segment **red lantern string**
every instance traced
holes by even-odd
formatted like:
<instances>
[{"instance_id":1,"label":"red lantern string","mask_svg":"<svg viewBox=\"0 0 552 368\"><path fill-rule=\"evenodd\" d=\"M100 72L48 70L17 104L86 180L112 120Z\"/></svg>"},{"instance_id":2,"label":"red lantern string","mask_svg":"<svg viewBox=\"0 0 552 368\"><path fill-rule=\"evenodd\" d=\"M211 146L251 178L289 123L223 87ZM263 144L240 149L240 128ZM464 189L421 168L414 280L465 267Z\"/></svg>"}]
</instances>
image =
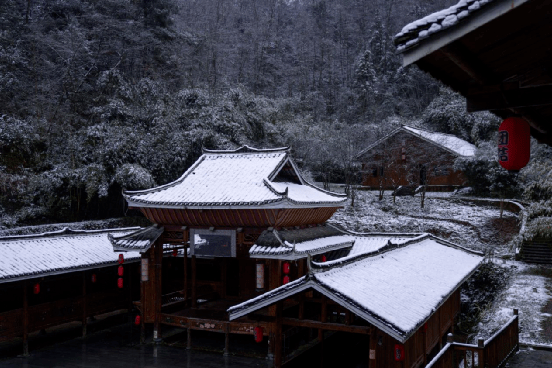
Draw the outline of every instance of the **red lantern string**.
<instances>
[{"instance_id":1,"label":"red lantern string","mask_svg":"<svg viewBox=\"0 0 552 368\"><path fill-rule=\"evenodd\" d=\"M290 264L288 262L284 262L286 263L283 263L283 273L287 275L288 273L289 275L290 269Z\"/></svg>"},{"instance_id":2,"label":"red lantern string","mask_svg":"<svg viewBox=\"0 0 552 368\"><path fill-rule=\"evenodd\" d=\"M290 280L289 276L286 275L285 277L284 275L283 282L284 285L290 282Z\"/></svg>"},{"instance_id":3,"label":"red lantern string","mask_svg":"<svg viewBox=\"0 0 552 368\"><path fill-rule=\"evenodd\" d=\"M122 289L123 287L123 278L118 278L117 283L118 288Z\"/></svg>"},{"instance_id":4,"label":"red lantern string","mask_svg":"<svg viewBox=\"0 0 552 368\"><path fill-rule=\"evenodd\" d=\"M124 269L123 266L119 266L118 269L118 276L122 277L124 273Z\"/></svg>"},{"instance_id":5,"label":"red lantern string","mask_svg":"<svg viewBox=\"0 0 552 368\"><path fill-rule=\"evenodd\" d=\"M134 324L136 325L140 325L141 321L141 316L139 315L138 314L135 318Z\"/></svg>"},{"instance_id":6,"label":"red lantern string","mask_svg":"<svg viewBox=\"0 0 552 368\"><path fill-rule=\"evenodd\" d=\"M35 295L40 293L40 284L38 283L36 283L33 288L33 292Z\"/></svg>"},{"instance_id":7,"label":"red lantern string","mask_svg":"<svg viewBox=\"0 0 552 368\"><path fill-rule=\"evenodd\" d=\"M123 264L124 262L124 258L123 254L119 254L118 258L118 262L119 264Z\"/></svg>"}]
</instances>

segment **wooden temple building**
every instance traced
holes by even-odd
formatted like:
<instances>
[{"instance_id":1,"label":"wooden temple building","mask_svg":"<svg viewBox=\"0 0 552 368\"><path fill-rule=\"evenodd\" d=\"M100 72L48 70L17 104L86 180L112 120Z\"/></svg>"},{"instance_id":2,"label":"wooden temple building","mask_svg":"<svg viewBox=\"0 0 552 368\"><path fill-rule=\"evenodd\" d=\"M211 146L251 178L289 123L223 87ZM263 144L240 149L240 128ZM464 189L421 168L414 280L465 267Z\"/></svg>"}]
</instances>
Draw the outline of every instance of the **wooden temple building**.
<instances>
[{"instance_id":1,"label":"wooden temple building","mask_svg":"<svg viewBox=\"0 0 552 368\"><path fill-rule=\"evenodd\" d=\"M0 237L0 250L3 254L0 258L0 343L22 339L24 357L29 354L29 339L48 332L50 328L75 321L82 323L82 336L86 336L90 318L115 311L125 312L132 308L132 301L139 297L139 285L137 277L131 277L138 274L140 256L139 252L128 252L122 260L113 251L108 235L124 235L135 231L140 228L133 228L102 230L71 230L66 228L62 230L33 235L10 236Z\"/></svg>"},{"instance_id":2,"label":"wooden temple building","mask_svg":"<svg viewBox=\"0 0 552 368\"><path fill-rule=\"evenodd\" d=\"M445 335L452 330L460 307L459 286L475 271L482 260L482 255L426 234L359 234L340 229L325 222L343 205L347 197L314 187L303 179L287 148L258 150L246 146L236 150L224 151L206 151L177 181L152 189L124 193L129 207L140 210L154 225L129 234L114 234L110 239L116 252L137 252L141 254L140 299L134 302L140 313L144 338L147 324L153 324L153 338L158 341L163 337L163 325L187 329L187 343L190 348L198 330L225 334L224 353L232 353L232 335L251 335L251 340L265 345L267 356L279 367L294 358L307 346L322 343L334 334L348 334L362 339L363 364L372 367L419 367L442 345Z\"/></svg>"}]
</instances>

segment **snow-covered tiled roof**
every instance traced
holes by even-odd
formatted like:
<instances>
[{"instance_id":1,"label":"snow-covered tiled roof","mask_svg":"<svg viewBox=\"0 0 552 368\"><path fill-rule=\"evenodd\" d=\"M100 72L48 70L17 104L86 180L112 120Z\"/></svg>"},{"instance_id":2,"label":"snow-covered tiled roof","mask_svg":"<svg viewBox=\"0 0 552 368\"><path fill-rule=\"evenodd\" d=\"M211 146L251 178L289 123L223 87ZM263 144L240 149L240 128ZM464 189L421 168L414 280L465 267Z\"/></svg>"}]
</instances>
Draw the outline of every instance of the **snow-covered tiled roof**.
<instances>
[{"instance_id":1,"label":"snow-covered tiled roof","mask_svg":"<svg viewBox=\"0 0 552 368\"><path fill-rule=\"evenodd\" d=\"M335 253L334 257L338 254L345 259L355 258L362 255L380 250L390 244L397 245L402 244L423 234L394 234L372 233L355 233L326 224L302 229L280 230L273 229L264 231L250 249L249 254L253 258L298 259L305 258L309 255L328 254L332 251L341 250L345 252Z\"/></svg>"},{"instance_id":2,"label":"snow-covered tiled roof","mask_svg":"<svg viewBox=\"0 0 552 368\"><path fill-rule=\"evenodd\" d=\"M472 144L453 135L443 133L433 132L428 131L407 126L403 126L404 129L422 137L439 145L461 156L471 156L475 155L476 147Z\"/></svg>"},{"instance_id":3,"label":"snow-covered tiled roof","mask_svg":"<svg viewBox=\"0 0 552 368\"><path fill-rule=\"evenodd\" d=\"M499 0L460 0L457 4L443 10L434 13L413 22L405 26L395 37L394 41L398 51L401 52L415 46L425 39L432 35L452 27L469 18L473 14L478 12L489 4Z\"/></svg>"},{"instance_id":4,"label":"snow-covered tiled roof","mask_svg":"<svg viewBox=\"0 0 552 368\"><path fill-rule=\"evenodd\" d=\"M476 146L462 139L450 134L431 132L417 128L409 127L411 126L402 125L402 126L394 130L384 137L378 140L357 154L357 159L381 144L383 142L400 132L407 132L427 141L437 145L456 155L463 156L475 156Z\"/></svg>"},{"instance_id":5,"label":"snow-covered tiled roof","mask_svg":"<svg viewBox=\"0 0 552 368\"><path fill-rule=\"evenodd\" d=\"M312 265L308 275L227 310L231 321L235 319L307 289L315 289L400 341L405 342L448 298L477 268L483 259L482 255L457 246L427 234L404 242L402 245L387 247L359 258Z\"/></svg>"},{"instance_id":6,"label":"snow-covered tiled roof","mask_svg":"<svg viewBox=\"0 0 552 368\"><path fill-rule=\"evenodd\" d=\"M136 251L143 253L147 251L161 235L165 228L154 225L149 227L141 229L131 233L118 235L108 234L108 238L112 245L114 251L121 251L125 252L132 251Z\"/></svg>"},{"instance_id":7,"label":"snow-covered tiled roof","mask_svg":"<svg viewBox=\"0 0 552 368\"><path fill-rule=\"evenodd\" d=\"M304 181L290 156L287 148L261 150L245 146L239 149L230 151L206 151L177 181L156 188L140 191L126 192L125 197L131 207L181 208L202 208L265 207L276 208L305 207L341 207L346 200L346 196L325 191ZM291 166L295 173L296 183L288 175L279 175L284 166Z\"/></svg>"},{"instance_id":8,"label":"snow-covered tiled roof","mask_svg":"<svg viewBox=\"0 0 552 368\"><path fill-rule=\"evenodd\" d=\"M138 228L128 228L124 229L98 230L91 231L83 230L72 230L66 229L59 231L34 235L12 236L0 238L0 283L9 282L30 278L70 272L78 270L108 266L117 263L118 254L114 252L108 237L109 233L125 234L133 231ZM135 260L141 256L138 252L130 252L125 255L125 262Z\"/></svg>"}]
</instances>

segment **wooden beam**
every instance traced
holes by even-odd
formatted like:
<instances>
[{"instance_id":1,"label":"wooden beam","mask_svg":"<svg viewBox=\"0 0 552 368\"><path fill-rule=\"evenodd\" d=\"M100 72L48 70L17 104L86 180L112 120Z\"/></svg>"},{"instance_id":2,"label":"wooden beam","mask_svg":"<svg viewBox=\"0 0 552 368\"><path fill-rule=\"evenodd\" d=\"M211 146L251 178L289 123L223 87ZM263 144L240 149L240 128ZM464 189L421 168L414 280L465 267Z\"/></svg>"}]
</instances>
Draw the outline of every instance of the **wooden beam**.
<instances>
[{"instance_id":1,"label":"wooden beam","mask_svg":"<svg viewBox=\"0 0 552 368\"><path fill-rule=\"evenodd\" d=\"M461 44L457 42L441 48L441 52L462 70L469 76L480 84L485 85L494 84L495 80L493 77L493 73L486 69L479 60L478 60L472 55L470 51Z\"/></svg>"},{"instance_id":2,"label":"wooden beam","mask_svg":"<svg viewBox=\"0 0 552 368\"><path fill-rule=\"evenodd\" d=\"M501 110L528 107L537 106L552 105L552 85L543 85L545 86L529 87L490 92L467 95L467 108L468 112L472 112L490 110Z\"/></svg>"},{"instance_id":3,"label":"wooden beam","mask_svg":"<svg viewBox=\"0 0 552 368\"><path fill-rule=\"evenodd\" d=\"M290 318L282 318L282 324L290 326L303 327L316 329L320 329L330 331L337 331L354 333L365 334L370 335L370 326L363 326L347 325L335 323L325 323L317 321L311 320L302 320Z\"/></svg>"}]
</instances>

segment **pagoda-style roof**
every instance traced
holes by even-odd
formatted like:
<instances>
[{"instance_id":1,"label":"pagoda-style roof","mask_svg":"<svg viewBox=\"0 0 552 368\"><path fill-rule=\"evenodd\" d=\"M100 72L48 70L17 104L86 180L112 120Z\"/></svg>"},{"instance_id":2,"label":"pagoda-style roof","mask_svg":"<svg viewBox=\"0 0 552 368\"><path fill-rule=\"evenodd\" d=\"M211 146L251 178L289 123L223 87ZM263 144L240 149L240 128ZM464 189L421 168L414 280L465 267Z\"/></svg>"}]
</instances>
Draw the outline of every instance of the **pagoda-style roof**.
<instances>
[{"instance_id":1,"label":"pagoda-style roof","mask_svg":"<svg viewBox=\"0 0 552 368\"><path fill-rule=\"evenodd\" d=\"M2 252L0 259L0 283L9 282L77 271L114 265L118 264L118 255L114 252L107 233L112 233L124 235L136 230L138 228L131 228L100 230L73 230L66 228L62 230L33 235L8 236L0 238L0 248ZM138 260L141 255L137 252L130 252L125 255L125 262Z\"/></svg>"},{"instance_id":2,"label":"pagoda-style roof","mask_svg":"<svg viewBox=\"0 0 552 368\"><path fill-rule=\"evenodd\" d=\"M341 207L346 200L346 196L326 191L316 187L303 179L287 148L267 149L257 149L245 146L235 150L204 150L204 154L176 181L159 187L140 191L126 191L124 195L130 207L141 208L186 209L281 208Z\"/></svg>"},{"instance_id":3,"label":"pagoda-style roof","mask_svg":"<svg viewBox=\"0 0 552 368\"><path fill-rule=\"evenodd\" d=\"M329 224L325 224L311 227L286 229L269 229L264 231L250 249L249 253L251 258L268 259L282 259L293 260L324 254L328 262L337 258L342 259L354 257L379 250L391 244L398 245L417 237L422 234L393 234L371 233L356 233L340 229Z\"/></svg>"},{"instance_id":4,"label":"pagoda-style roof","mask_svg":"<svg viewBox=\"0 0 552 368\"><path fill-rule=\"evenodd\" d=\"M303 291L314 289L327 297L403 343L419 329L477 268L483 260L481 253L471 251L430 235L426 234L398 244L390 244L376 251L353 257L348 257L324 263L309 262L309 274L252 299L228 309L230 321L236 319L290 297Z\"/></svg>"},{"instance_id":5,"label":"pagoda-style roof","mask_svg":"<svg viewBox=\"0 0 552 368\"><path fill-rule=\"evenodd\" d=\"M112 245L115 252L121 251L124 252L137 252L143 253L147 251L163 233L164 229L165 228L154 225L149 227L137 230L136 232L115 235L109 233L108 238Z\"/></svg>"}]
</instances>

